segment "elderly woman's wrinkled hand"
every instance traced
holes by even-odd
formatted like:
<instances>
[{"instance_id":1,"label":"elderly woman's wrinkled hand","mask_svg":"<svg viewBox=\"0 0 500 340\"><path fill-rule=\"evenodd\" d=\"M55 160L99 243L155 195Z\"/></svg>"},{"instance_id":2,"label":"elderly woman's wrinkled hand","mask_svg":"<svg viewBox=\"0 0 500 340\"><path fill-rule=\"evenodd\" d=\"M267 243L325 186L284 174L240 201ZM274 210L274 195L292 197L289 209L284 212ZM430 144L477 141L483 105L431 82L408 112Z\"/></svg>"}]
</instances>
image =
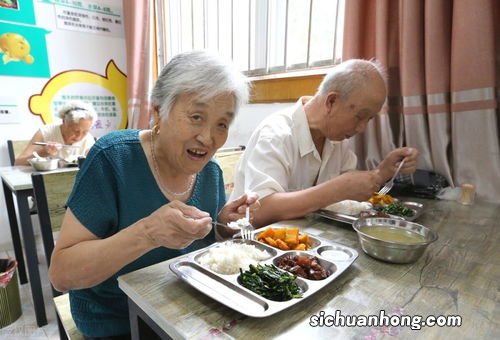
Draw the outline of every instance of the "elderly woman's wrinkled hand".
<instances>
[{"instance_id":1,"label":"elderly woman's wrinkled hand","mask_svg":"<svg viewBox=\"0 0 500 340\"><path fill-rule=\"evenodd\" d=\"M218 217L218 221L225 224L232 221L236 221L241 218L245 217L247 207L251 208L250 209L250 222L251 224L255 212L260 208L260 203L258 199L258 195L255 193L247 193L242 195L238 198L226 204L220 212Z\"/></svg>"},{"instance_id":2,"label":"elderly woman's wrinkled hand","mask_svg":"<svg viewBox=\"0 0 500 340\"><path fill-rule=\"evenodd\" d=\"M55 142L47 142L47 145L45 146L45 150L48 155L52 156L57 155L59 151L62 147L62 144Z\"/></svg>"},{"instance_id":3,"label":"elderly woman's wrinkled hand","mask_svg":"<svg viewBox=\"0 0 500 340\"><path fill-rule=\"evenodd\" d=\"M209 214L194 207L179 201L174 201L165 205L158 209L145 219L145 233L147 238L152 242L155 247L161 246L174 249L182 249L187 247L195 240L204 238L210 231L212 227L212 220Z\"/></svg>"}]
</instances>

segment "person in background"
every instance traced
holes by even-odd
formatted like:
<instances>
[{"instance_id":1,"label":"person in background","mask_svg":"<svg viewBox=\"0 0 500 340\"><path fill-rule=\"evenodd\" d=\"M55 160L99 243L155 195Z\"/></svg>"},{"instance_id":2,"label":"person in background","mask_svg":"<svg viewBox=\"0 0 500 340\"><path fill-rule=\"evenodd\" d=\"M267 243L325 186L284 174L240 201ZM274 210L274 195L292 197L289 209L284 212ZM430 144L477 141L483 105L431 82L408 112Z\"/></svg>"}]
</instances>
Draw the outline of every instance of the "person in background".
<instances>
[{"instance_id":1,"label":"person in background","mask_svg":"<svg viewBox=\"0 0 500 340\"><path fill-rule=\"evenodd\" d=\"M233 65L205 51L191 51L176 55L163 69L151 94L153 126L150 130L122 130L112 132L100 138L89 153L76 178L73 191L69 198L59 238L55 246L49 270L49 279L58 291L69 291L72 314L78 329L88 338L113 337L127 339L130 332L127 298L118 286L117 276L208 246L216 240L211 221L225 224L243 217L247 205L253 211L258 208L257 197L245 194L226 204L222 171L212 157L225 142L232 122L239 108L248 99L248 81Z\"/></svg>"},{"instance_id":2,"label":"person in background","mask_svg":"<svg viewBox=\"0 0 500 340\"><path fill-rule=\"evenodd\" d=\"M89 150L95 143L95 139L89 132L98 116L90 103L79 101L71 101L62 106L57 115L62 119L62 123L44 125L34 134L30 142L23 152L16 158L15 165L29 165L28 159L33 158L33 152L37 152L40 157L58 157L67 160L71 158L75 159L79 156L86 155ZM37 142L47 143L47 145L36 145Z\"/></svg>"},{"instance_id":3,"label":"person in background","mask_svg":"<svg viewBox=\"0 0 500 340\"><path fill-rule=\"evenodd\" d=\"M354 171L358 160L350 148L348 139L356 134L364 132L368 123L380 110L386 98L386 90L383 72L376 62L355 59L344 62L336 66L325 76L316 94L312 97L301 97L293 107L272 115L262 121L250 138L243 156L235 172L235 185L232 197L236 197L249 190L259 195L261 207L255 215L252 224L258 227L282 220L298 218L336 202L348 199L360 201L367 200L383 183L391 178L400 162L406 160L400 172L408 174L415 171L418 154L417 150L409 147L399 148L389 153L376 169L369 171Z\"/></svg>"}]
</instances>

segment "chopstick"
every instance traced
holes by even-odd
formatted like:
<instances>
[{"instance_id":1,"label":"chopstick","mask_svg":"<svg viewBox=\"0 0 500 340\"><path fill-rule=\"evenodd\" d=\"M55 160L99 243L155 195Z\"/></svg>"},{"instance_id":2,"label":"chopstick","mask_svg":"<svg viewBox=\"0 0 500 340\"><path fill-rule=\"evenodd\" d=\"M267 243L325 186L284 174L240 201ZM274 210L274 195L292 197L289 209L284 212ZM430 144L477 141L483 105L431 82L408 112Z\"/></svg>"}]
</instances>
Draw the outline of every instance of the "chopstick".
<instances>
[{"instance_id":1,"label":"chopstick","mask_svg":"<svg viewBox=\"0 0 500 340\"><path fill-rule=\"evenodd\" d=\"M43 142L34 142L31 144L36 145L45 146L49 145L49 143ZM73 148L79 148L79 146L70 145L62 144L61 145L62 147Z\"/></svg>"}]
</instances>

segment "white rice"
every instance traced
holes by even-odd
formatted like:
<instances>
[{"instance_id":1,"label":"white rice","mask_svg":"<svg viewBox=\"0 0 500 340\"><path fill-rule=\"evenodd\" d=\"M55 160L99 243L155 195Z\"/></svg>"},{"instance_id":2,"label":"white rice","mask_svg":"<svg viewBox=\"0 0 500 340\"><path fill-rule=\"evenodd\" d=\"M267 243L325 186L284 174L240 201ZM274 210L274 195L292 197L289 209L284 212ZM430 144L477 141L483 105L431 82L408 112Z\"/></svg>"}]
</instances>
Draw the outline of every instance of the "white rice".
<instances>
[{"instance_id":1,"label":"white rice","mask_svg":"<svg viewBox=\"0 0 500 340\"><path fill-rule=\"evenodd\" d=\"M256 247L252 245L229 242L227 242L215 247L211 248L202 256L198 259L200 264L207 267L216 272L222 274L233 274L238 273L240 268L247 270L250 264L256 264L260 261L270 258L270 254L266 251L257 249Z\"/></svg>"},{"instance_id":2,"label":"white rice","mask_svg":"<svg viewBox=\"0 0 500 340\"><path fill-rule=\"evenodd\" d=\"M368 202L360 202L352 200L344 200L330 205L325 208L327 210L342 214L353 215L358 215L361 211L370 210L373 206Z\"/></svg>"},{"instance_id":3,"label":"white rice","mask_svg":"<svg viewBox=\"0 0 500 340\"><path fill-rule=\"evenodd\" d=\"M230 222L226 225L229 227L235 229L241 229L241 228L246 226L249 224L250 224L248 219L245 217L238 220L234 222Z\"/></svg>"}]
</instances>

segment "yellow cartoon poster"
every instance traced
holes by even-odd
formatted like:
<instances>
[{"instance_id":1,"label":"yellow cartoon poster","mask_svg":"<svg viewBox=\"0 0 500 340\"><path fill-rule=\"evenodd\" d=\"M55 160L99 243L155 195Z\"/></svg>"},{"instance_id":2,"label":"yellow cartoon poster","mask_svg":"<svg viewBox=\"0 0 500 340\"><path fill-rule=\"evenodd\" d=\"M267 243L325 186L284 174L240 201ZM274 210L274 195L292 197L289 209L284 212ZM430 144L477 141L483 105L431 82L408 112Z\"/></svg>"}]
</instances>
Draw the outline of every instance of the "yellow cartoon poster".
<instances>
[{"instance_id":1,"label":"yellow cartoon poster","mask_svg":"<svg viewBox=\"0 0 500 340\"><path fill-rule=\"evenodd\" d=\"M95 137L99 137L110 131L127 127L126 59L122 2L111 0L16 0L4 1L0 0L0 82L12 86L2 86L0 97L0 112L4 113L0 118L0 132L10 124L22 124L27 136L31 136L40 125L58 123L57 112L67 101L80 100L92 103L98 115L91 132Z\"/></svg>"}]
</instances>

